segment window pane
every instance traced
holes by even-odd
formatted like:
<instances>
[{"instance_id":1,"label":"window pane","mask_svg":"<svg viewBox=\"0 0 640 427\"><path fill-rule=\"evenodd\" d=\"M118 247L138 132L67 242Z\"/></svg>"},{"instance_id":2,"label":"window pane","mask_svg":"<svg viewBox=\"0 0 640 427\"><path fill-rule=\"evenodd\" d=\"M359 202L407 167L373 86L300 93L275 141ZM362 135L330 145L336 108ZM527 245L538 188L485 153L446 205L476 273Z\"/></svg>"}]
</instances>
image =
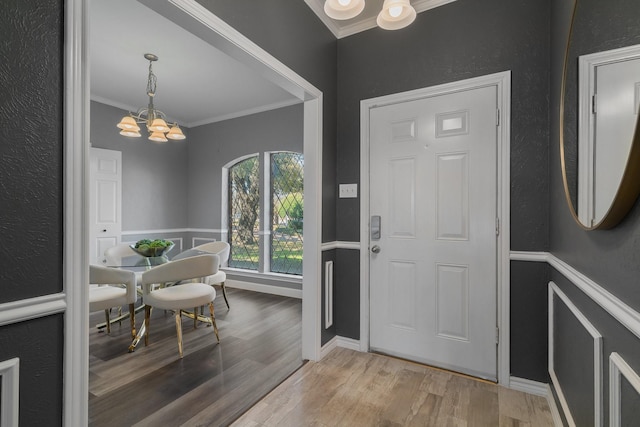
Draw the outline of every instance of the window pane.
<instances>
[{"instance_id":1,"label":"window pane","mask_svg":"<svg viewBox=\"0 0 640 427\"><path fill-rule=\"evenodd\" d=\"M229 241L231 248L229 260L230 267L254 270L258 270L259 262L259 221L260 209L259 186L259 164L258 155L241 161L229 169L229 218L230 232Z\"/></svg>"},{"instance_id":2,"label":"window pane","mask_svg":"<svg viewBox=\"0 0 640 427\"><path fill-rule=\"evenodd\" d=\"M271 228L271 271L286 274L302 275L303 245L303 174L304 162L302 154L294 153L276 153L271 156L272 223Z\"/></svg>"}]
</instances>

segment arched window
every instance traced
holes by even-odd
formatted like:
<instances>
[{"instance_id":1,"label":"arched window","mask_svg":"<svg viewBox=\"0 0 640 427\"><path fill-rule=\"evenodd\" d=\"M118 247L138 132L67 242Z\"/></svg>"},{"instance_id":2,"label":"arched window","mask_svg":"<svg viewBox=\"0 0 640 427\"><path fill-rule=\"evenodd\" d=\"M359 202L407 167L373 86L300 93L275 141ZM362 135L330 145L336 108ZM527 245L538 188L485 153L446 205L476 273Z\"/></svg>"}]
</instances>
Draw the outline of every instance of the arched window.
<instances>
[{"instance_id":1,"label":"arched window","mask_svg":"<svg viewBox=\"0 0 640 427\"><path fill-rule=\"evenodd\" d=\"M264 154L264 169L260 165L259 155L244 158L228 168L228 241L232 247L228 267L249 270L296 275L302 275L303 245L303 211L304 207L303 186L304 159L302 154L289 152L273 152ZM261 169L265 178L261 180Z\"/></svg>"},{"instance_id":2,"label":"arched window","mask_svg":"<svg viewBox=\"0 0 640 427\"><path fill-rule=\"evenodd\" d=\"M229 168L228 188L228 197L229 215L228 219L229 231L229 242L231 246L231 251L229 259L229 267L251 270L258 270L259 264L259 219L260 215L259 170L259 159L257 155L241 161Z\"/></svg>"}]
</instances>

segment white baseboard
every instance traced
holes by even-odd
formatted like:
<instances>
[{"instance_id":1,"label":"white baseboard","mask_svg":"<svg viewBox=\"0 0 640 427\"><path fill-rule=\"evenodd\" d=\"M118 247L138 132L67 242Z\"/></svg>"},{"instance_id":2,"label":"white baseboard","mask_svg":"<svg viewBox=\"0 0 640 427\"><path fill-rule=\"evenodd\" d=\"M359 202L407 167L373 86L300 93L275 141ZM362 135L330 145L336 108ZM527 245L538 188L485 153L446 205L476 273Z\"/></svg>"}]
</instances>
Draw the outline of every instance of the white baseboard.
<instances>
[{"instance_id":1,"label":"white baseboard","mask_svg":"<svg viewBox=\"0 0 640 427\"><path fill-rule=\"evenodd\" d=\"M345 337L337 336L337 346L340 347L350 349L356 351L361 351L360 345L360 341L358 340L353 339Z\"/></svg>"},{"instance_id":2,"label":"white baseboard","mask_svg":"<svg viewBox=\"0 0 640 427\"><path fill-rule=\"evenodd\" d=\"M324 358L327 355L334 349L337 347L345 348L360 352L361 350L360 345L360 341L353 339L339 336L335 336L328 342L322 346L320 359Z\"/></svg>"},{"instance_id":3,"label":"white baseboard","mask_svg":"<svg viewBox=\"0 0 640 427\"><path fill-rule=\"evenodd\" d=\"M334 336L333 338L324 345L322 346L320 354L320 360L321 360L326 356L334 349L337 347L338 337Z\"/></svg>"},{"instance_id":4,"label":"white baseboard","mask_svg":"<svg viewBox=\"0 0 640 427\"><path fill-rule=\"evenodd\" d=\"M546 396L547 400L555 427L563 427L564 425L557 405L550 385L548 383L546 386Z\"/></svg>"},{"instance_id":5,"label":"white baseboard","mask_svg":"<svg viewBox=\"0 0 640 427\"><path fill-rule=\"evenodd\" d=\"M530 394L545 397L547 397L548 393L548 384L535 381L531 380L512 376L510 378L510 382L509 386L511 389L521 391Z\"/></svg>"},{"instance_id":6,"label":"white baseboard","mask_svg":"<svg viewBox=\"0 0 640 427\"><path fill-rule=\"evenodd\" d=\"M235 280L225 280L225 287L234 288L282 296L302 299L302 291L298 289L294 289L270 285L261 284Z\"/></svg>"}]
</instances>

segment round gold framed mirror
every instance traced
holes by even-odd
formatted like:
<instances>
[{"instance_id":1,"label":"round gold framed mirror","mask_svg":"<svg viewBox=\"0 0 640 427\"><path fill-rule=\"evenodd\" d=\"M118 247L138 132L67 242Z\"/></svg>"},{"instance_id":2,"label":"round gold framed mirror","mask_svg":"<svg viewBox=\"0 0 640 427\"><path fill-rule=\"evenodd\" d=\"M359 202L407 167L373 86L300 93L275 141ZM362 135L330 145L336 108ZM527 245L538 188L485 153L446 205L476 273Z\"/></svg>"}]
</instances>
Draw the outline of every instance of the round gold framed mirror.
<instances>
[{"instance_id":1,"label":"round gold framed mirror","mask_svg":"<svg viewBox=\"0 0 640 427\"><path fill-rule=\"evenodd\" d=\"M638 111L627 120L625 132L616 132L624 137L610 137L606 134L590 131L597 126L590 121L587 127L588 132L578 133L578 120L585 117L584 113L577 111L579 78L586 79L584 75L577 76L578 49L572 49L578 19L588 19L579 15L579 0L573 0L569 29L564 55L559 112L559 128L560 156L565 197L572 216L584 230L609 229L617 225L626 215L633 206L640 193L640 115ZM602 113L599 118L598 129L618 126L615 116ZM596 159L605 158L609 152L618 152L616 163L603 165L596 163ZM598 115L595 108L587 114ZM630 97L632 104L639 101L633 99L633 92ZM611 181L605 185L601 185L604 180ZM584 87L590 87L583 82L579 83ZM599 173L587 173L583 171L596 171ZM589 134L587 142L585 133ZM573 108L565 108L570 104ZM611 123L603 122L608 119Z\"/></svg>"}]
</instances>

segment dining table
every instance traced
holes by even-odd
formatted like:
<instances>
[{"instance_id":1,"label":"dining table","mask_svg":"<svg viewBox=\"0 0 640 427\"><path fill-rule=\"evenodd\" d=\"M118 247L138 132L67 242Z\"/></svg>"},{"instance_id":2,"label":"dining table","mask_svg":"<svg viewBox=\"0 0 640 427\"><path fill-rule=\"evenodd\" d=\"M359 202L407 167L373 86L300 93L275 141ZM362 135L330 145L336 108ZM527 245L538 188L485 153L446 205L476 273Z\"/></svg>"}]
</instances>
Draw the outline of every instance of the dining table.
<instances>
[{"instance_id":1,"label":"dining table","mask_svg":"<svg viewBox=\"0 0 640 427\"><path fill-rule=\"evenodd\" d=\"M108 267L124 269L135 272L138 284L140 284L142 273L160 265L176 260L199 255L208 254L210 253L196 249L187 249L170 258L165 254L161 256L144 256L138 253L112 257L112 259L103 261L103 265ZM129 347L129 352L133 352L140 341L144 336L146 332L146 328L143 321L141 325L137 330L137 333ZM196 321L201 321L210 324L211 320L207 317L199 313L184 312L185 316L192 318ZM139 285L137 290L140 297L141 304L134 309L136 313L144 309L143 292ZM109 321L112 324L121 321L129 317L129 313L123 313ZM106 328L106 321L95 326L99 329Z\"/></svg>"}]
</instances>

